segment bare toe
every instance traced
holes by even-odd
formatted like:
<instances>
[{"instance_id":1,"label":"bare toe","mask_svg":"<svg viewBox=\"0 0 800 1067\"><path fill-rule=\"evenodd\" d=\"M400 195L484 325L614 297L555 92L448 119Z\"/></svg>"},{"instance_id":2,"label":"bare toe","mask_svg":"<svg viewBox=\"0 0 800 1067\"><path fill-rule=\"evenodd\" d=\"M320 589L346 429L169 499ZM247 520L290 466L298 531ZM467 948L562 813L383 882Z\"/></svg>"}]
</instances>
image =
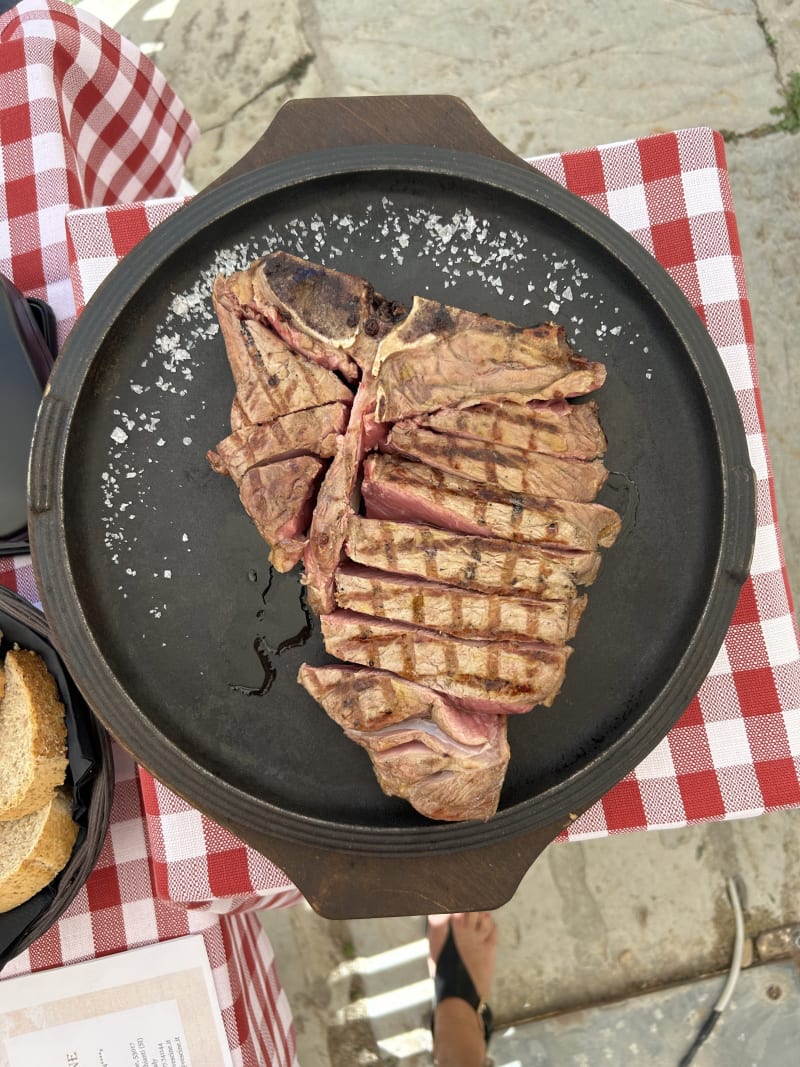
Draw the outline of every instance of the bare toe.
<instances>
[{"instance_id":1,"label":"bare toe","mask_svg":"<svg viewBox=\"0 0 800 1067\"><path fill-rule=\"evenodd\" d=\"M496 962L496 951L499 934L496 924L488 912L462 913L452 916L451 923L455 943L464 964L480 997L485 1000L489 1000Z\"/></svg>"}]
</instances>

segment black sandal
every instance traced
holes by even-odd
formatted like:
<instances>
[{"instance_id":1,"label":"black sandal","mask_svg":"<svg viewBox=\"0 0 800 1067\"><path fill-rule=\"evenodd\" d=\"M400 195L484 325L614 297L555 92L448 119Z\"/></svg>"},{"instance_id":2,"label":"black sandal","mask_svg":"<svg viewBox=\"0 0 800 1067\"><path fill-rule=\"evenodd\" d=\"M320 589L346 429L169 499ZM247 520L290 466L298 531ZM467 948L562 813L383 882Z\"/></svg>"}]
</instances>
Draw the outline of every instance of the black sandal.
<instances>
[{"instance_id":1,"label":"black sandal","mask_svg":"<svg viewBox=\"0 0 800 1067\"><path fill-rule=\"evenodd\" d=\"M437 962L434 980L435 997L434 1002L436 1006L445 999L455 997L466 1001L477 1013L483 1027L485 1040L488 1049L493 1026L493 1014L490 1007L479 995L458 951L453 935L452 928L448 921L448 934ZM435 1008L431 1018L431 1032L434 1033Z\"/></svg>"}]
</instances>

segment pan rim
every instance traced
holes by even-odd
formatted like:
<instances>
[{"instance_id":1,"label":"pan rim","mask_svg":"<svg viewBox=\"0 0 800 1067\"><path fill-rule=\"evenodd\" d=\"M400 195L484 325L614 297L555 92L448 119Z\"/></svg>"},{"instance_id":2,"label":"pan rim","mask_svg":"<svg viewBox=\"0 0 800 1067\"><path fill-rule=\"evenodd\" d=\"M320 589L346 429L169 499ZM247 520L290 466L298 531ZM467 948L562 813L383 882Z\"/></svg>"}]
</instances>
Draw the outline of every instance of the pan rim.
<instances>
[{"instance_id":1,"label":"pan rim","mask_svg":"<svg viewBox=\"0 0 800 1067\"><path fill-rule=\"evenodd\" d=\"M755 537L754 483L740 413L719 353L696 312L668 273L634 238L603 213L537 171L475 154L426 146L379 146L337 148L309 153L267 165L198 195L144 238L109 274L78 320L55 367L34 434L29 477L31 544L34 567L48 621L71 674L102 722L140 764L193 805L235 830L263 831L289 841L375 855L417 854L422 848L444 853L496 842L583 811L618 782L667 734L697 691L721 646L750 563ZM286 810L225 783L165 738L119 685L93 637L72 577L64 527L64 460L73 413L106 334L144 283L180 246L196 239L207 227L275 193L321 179L393 171L434 174L494 187L546 210L609 252L661 310L679 337L708 398L715 422L724 504L709 595L684 652L657 698L604 750L556 785L494 816L488 824L474 822L398 828L340 824Z\"/></svg>"}]
</instances>

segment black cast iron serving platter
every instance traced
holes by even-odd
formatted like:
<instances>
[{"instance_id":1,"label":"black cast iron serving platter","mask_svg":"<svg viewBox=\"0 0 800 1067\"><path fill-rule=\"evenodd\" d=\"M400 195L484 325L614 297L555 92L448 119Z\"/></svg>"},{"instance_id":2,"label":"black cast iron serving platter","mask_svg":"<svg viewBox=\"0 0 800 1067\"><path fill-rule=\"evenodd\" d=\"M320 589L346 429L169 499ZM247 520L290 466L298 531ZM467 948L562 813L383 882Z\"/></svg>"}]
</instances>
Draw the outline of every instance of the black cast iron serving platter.
<instances>
[{"instance_id":1,"label":"black cast iron serving platter","mask_svg":"<svg viewBox=\"0 0 800 1067\"><path fill-rule=\"evenodd\" d=\"M528 168L476 154L428 146L378 144L332 148L293 156L240 175L201 195L150 235L112 273L80 318L54 371L33 444L30 498L34 559L46 610L70 670L97 714L142 764L184 797L276 860L323 915L356 916L496 907L508 899L535 856L571 818L608 790L658 743L697 691L721 644L749 565L754 533L753 483L739 411L719 356L694 311L655 261L606 217ZM553 709L539 709L510 721L511 761L498 814L486 824L432 823L378 790L365 753L348 741L294 680L301 661L327 662L316 623L305 607L298 575L271 575L264 544L240 506L234 485L211 472L204 453L227 433L233 385L209 301L212 278L276 247L367 277L390 298L408 302L415 292L527 325L550 318L563 323L577 351L608 364L608 381L598 395L612 475L601 499L624 513L624 532L605 559L576 639L564 687Z\"/></svg>"}]
</instances>

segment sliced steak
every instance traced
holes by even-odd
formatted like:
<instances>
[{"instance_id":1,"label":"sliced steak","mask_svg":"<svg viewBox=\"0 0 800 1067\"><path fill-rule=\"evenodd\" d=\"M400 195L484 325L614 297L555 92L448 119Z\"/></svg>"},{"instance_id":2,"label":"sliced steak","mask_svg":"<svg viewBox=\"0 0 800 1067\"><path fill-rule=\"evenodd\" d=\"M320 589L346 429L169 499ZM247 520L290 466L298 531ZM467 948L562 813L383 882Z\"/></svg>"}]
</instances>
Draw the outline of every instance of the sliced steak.
<instances>
[{"instance_id":1,"label":"sliced steak","mask_svg":"<svg viewBox=\"0 0 800 1067\"><path fill-rule=\"evenodd\" d=\"M335 402L352 403L353 395L346 385L331 371L292 351L281 338L270 329L256 322L247 321L243 326L252 339L254 356L259 382L269 395L261 400L258 411L252 412L242 397L241 390L237 390L243 408L252 421L264 422L281 415Z\"/></svg>"},{"instance_id":2,"label":"sliced steak","mask_svg":"<svg viewBox=\"0 0 800 1067\"><path fill-rule=\"evenodd\" d=\"M350 560L385 571L415 575L463 588L493 593L517 593L538 599L565 600L576 596L575 582L588 586L595 580L600 564L599 552L566 552L495 538L461 535L420 523L406 523L353 516L349 521L345 551Z\"/></svg>"},{"instance_id":3,"label":"sliced steak","mask_svg":"<svg viewBox=\"0 0 800 1067\"><path fill-rule=\"evenodd\" d=\"M618 535L621 523L617 512L596 503L578 503L566 500L541 500L521 494L511 494L432 469L422 464L387 455L369 455L365 461L362 489L368 518L411 520L433 525L459 533L498 537L513 541L547 545L552 548L593 552L598 545L611 546Z\"/></svg>"},{"instance_id":4,"label":"sliced steak","mask_svg":"<svg viewBox=\"0 0 800 1067\"><path fill-rule=\"evenodd\" d=\"M263 539L271 545L287 540L301 538L310 524L314 497L323 466L319 459L309 456L302 456L254 468L245 474L240 485L240 499Z\"/></svg>"},{"instance_id":5,"label":"sliced steak","mask_svg":"<svg viewBox=\"0 0 800 1067\"><path fill-rule=\"evenodd\" d=\"M566 646L557 649L500 641L469 641L433 633L407 624L383 621L347 611L339 610L321 617L323 640L328 653L342 660L384 669L431 687L455 700L459 707L481 712L522 713L539 704L551 705L560 689L570 648Z\"/></svg>"},{"instance_id":6,"label":"sliced steak","mask_svg":"<svg viewBox=\"0 0 800 1067\"><path fill-rule=\"evenodd\" d=\"M380 787L385 793L406 799L421 814L428 818L448 821L487 820L496 812L510 755L507 741L505 716L493 716L502 726L495 740L479 746L466 746L456 742L435 723L418 719L374 733L346 730L347 736L368 751Z\"/></svg>"},{"instance_id":7,"label":"sliced steak","mask_svg":"<svg viewBox=\"0 0 800 1067\"><path fill-rule=\"evenodd\" d=\"M488 820L497 810L507 765L506 757L493 751L475 756L461 754L437 756L423 745L398 746L385 752L370 753L376 778L383 792L404 799L426 818L445 821Z\"/></svg>"},{"instance_id":8,"label":"sliced steak","mask_svg":"<svg viewBox=\"0 0 800 1067\"><path fill-rule=\"evenodd\" d=\"M389 422L450 407L470 406L487 401L511 400L522 403L534 399L558 399L590 392L604 383L606 370L603 364L590 362L576 356L567 343L564 329L551 323L525 328L416 296L410 312L380 343L373 370L378 376L377 419Z\"/></svg>"},{"instance_id":9,"label":"sliced steak","mask_svg":"<svg viewBox=\"0 0 800 1067\"><path fill-rule=\"evenodd\" d=\"M393 427L383 448L388 452L419 460L426 465L475 481L497 486L512 493L523 493L538 497L567 499L588 502L595 499L609 473L600 459L586 461L573 458L563 458L441 433L405 421Z\"/></svg>"},{"instance_id":10,"label":"sliced steak","mask_svg":"<svg viewBox=\"0 0 800 1067\"><path fill-rule=\"evenodd\" d=\"M453 435L539 453L589 460L604 455L608 444L598 418L596 401L574 404L562 401L548 403L535 401L528 404L518 404L506 401L495 405L484 404L462 409L448 408L420 417L415 421L421 426Z\"/></svg>"},{"instance_id":11,"label":"sliced steak","mask_svg":"<svg viewBox=\"0 0 800 1067\"><path fill-rule=\"evenodd\" d=\"M329 665L317 667L303 664L298 673L298 680L315 700L319 702L333 719L343 728L361 731L379 731L410 719L431 719L455 741L468 746L478 746L492 740L503 727L505 721L497 715L461 712L440 693L387 671L348 665Z\"/></svg>"},{"instance_id":12,"label":"sliced steak","mask_svg":"<svg viewBox=\"0 0 800 1067\"><path fill-rule=\"evenodd\" d=\"M375 381L369 374L360 383L352 409L347 429L320 489L315 508L304 558L308 603L318 615L330 611L334 608L333 575L341 557L349 519L358 506L358 480L365 447L365 416L374 409Z\"/></svg>"},{"instance_id":13,"label":"sliced steak","mask_svg":"<svg viewBox=\"0 0 800 1067\"><path fill-rule=\"evenodd\" d=\"M264 424L245 427L237 430L218 444L216 450L207 454L212 467L217 473L228 474L238 484L247 471L254 467L304 454L313 454L328 459L336 453L338 437L346 428L350 412L349 405L339 402L291 413Z\"/></svg>"},{"instance_id":14,"label":"sliced steak","mask_svg":"<svg viewBox=\"0 0 800 1067\"><path fill-rule=\"evenodd\" d=\"M573 637L586 602L585 596L568 601L538 601L520 597L469 591L404 575L393 575L345 562L337 569L335 584L336 602L339 607L385 619L409 623L458 637L533 642L560 645Z\"/></svg>"},{"instance_id":15,"label":"sliced steak","mask_svg":"<svg viewBox=\"0 0 800 1067\"><path fill-rule=\"evenodd\" d=\"M288 413L338 401L348 403L352 402L352 393L340 379L330 371L291 351L284 341L269 329L255 322L243 323L227 305L232 301L222 278L216 278L213 299L234 381L238 403L244 417L250 424L267 422Z\"/></svg>"},{"instance_id":16,"label":"sliced steak","mask_svg":"<svg viewBox=\"0 0 800 1067\"><path fill-rule=\"evenodd\" d=\"M425 817L452 821L489 818L495 812L510 755L505 716L463 713L439 693L384 671L343 666L313 667L303 664L297 679L348 735L369 752L378 781L384 792L406 798Z\"/></svg>"}]
</instances>

